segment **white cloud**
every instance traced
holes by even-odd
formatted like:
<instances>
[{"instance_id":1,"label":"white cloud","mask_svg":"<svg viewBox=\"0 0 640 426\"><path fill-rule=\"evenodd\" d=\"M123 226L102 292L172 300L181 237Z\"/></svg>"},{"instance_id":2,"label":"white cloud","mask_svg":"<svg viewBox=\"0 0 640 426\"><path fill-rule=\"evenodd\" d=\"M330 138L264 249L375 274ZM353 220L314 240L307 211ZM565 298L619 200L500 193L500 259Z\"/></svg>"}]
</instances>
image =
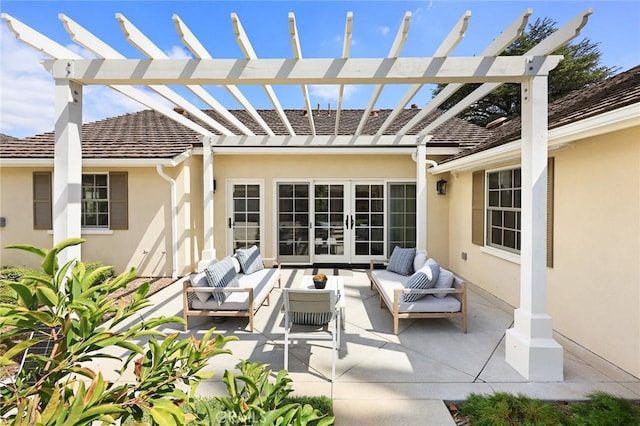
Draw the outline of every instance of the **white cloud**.
<instances>
[{"instance_id":1,"label":"white cloud","mask_svg":"<svg viewBox=\"0 0 640 426\"><path fill-rule=\"evenodd\" d=\"M377 30L381 35L386 36L390 31L391 30L390 27L386 26L380 26L382 27L378 27Z\"/></svg>"},{"instance_id":2,"label":"white cloud","mask_svg":"<svg viewBox=\"0 0 640 426\"><path fill-rule=\"evenodd\" d=\"M325 101L335 101L333 107L337 106L337 102L339 91L339 85L309 85L309 91L311 96L319 98ZM355 86L348 86L344 86L343 97L343 101L347 100L355 93L357 89Z\"/></svg>"},{"instance_id":3,"label":"white cloud","mask_svg":"<svg viewBox=\"0 0 640 426\"><path fill-rule=\"evenodd\" d=\"M0 59L0 133L18 137L24 137L54 130L55 95L53 78L39 62L50 57L17 40L12 32L5 25L1 25L0 47L2 52ZM105 86L84 86L83 91L83 122L89 122L144 109L142 105ZM83 57L90 58L96 57L91 52L77 45L69 45L68 48Z\"/></svg>"},{"instance_id":4,"label":"white cloud","mask_svg":"<svg viewBox=\"0 0 640 426\"><path fill-rule=\"evenodd\" d=\"M181 46L175 45L173 45L170 49L169 51L165 51L165 53L169 58L174 59L192 59L193 57L190 51Z\"/></svg>"},{"instance_id":5,"label":"white cloud","mask_svg":"<svg viewBox=\"0 0 640 426\"><path fill-rule=\"evenodd\" d=\"M53 95L54 83L52 77L39 62L49 57L18 41L6 25L2 25L0 29L1 33L0 46L2 53L0 60L0 132L13 136L20 137L31 135L53 129L54 99Z\"/></svg>"}]
</instances>

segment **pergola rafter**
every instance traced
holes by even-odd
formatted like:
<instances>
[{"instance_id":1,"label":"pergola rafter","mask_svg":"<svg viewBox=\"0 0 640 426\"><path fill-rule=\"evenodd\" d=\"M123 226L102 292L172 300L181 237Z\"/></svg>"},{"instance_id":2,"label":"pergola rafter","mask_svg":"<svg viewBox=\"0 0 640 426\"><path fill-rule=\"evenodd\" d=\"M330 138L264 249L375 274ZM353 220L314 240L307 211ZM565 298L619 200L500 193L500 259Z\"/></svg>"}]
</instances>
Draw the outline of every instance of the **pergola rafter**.
<instances>
[{"instance_id":1,"label":"pergola rafter","mask_svg":"<svg viewBox=\"0 0 640 426\"><path fill-rule=\"evenodd\" d=\"M447 57L462 40L466 32L471 15L471 11L466 11L436 51L433 57ZM383 134L406 106L414 97L423 86L422 84L414 84L409 89L384 122L377 131L377 134Z\"/></svg>"},{"instance_id":2,"label":"pergola rafter","mask_svg":"<svg viewBox=\"0 0 640 426\"><path fill-rule=\"evenodd\" d=\"M436 51L434 57L403 58L399 55L408 33L411 13L405 15L387 58L350 58L353 16L347 13L342 55L338 58L303 58L294 15L289 14L289 28L294 58L258 59L237 15L230 14L235 36L245 59L213 59L204 47L177 16L173 18L178 34L197 59L171 59L122 16L117 16L129 41L150 59L128 59L66 17L62 18L73 39L104 59L85 59L6 14L1 16L20 40L53 57L42 62L55 80L56 113L54 167L54 244L67 238L80 236L80 194L82 171L82 85L106 85L203 135L203 203L204 219L202 263L215 258L213 219L213 157L216 150L236 155L246 148L282 149L288 153L302 153L304 148L326 148L327 152L370 153L374 150L385 153L406 154L409 146L416 161L416 244L418 249L427 249L427 207L426 184L428 142L434 129L504 83L520 83L522 96L521 198L520 306L514 313L514 326L506 332L506 360L528 380L559 381L563 376L563 348L554 340L551 319L546 312L546 217L535 212L546 211L547 176L548 75L563 57L550 54L577 36L591 13L591 8L586 10L522 56L498 56L523 30L532 11L528 9L477 57L455 57L449 56L466 31L470 13L465 13ZM339 85L338 102L334 134L318 135L314 124L307 85ZM338 135L340 116L345 85L376 85L355 132L349 135ZM302 87L310 125L310 134L296 135L273 89L272 85L298 85ZM384 85L405 84L411 86L377 135L362 135L365 125ZM393 136L382 134L423 84L449 84ZM288 134L276 136L236 86L258 85L263 87ZM268 135L255 135L203 89L200 85L222 85L230 91ZM414 135L409 132L465 83L482 83L478 89ZM238 129L237 133L202 113L166 85L185 85ZM148 86L222 134L217 135L137 89L133 85ZM78 246L65 252L63 262L81 257Z\"/></svg>"}]
</instances>

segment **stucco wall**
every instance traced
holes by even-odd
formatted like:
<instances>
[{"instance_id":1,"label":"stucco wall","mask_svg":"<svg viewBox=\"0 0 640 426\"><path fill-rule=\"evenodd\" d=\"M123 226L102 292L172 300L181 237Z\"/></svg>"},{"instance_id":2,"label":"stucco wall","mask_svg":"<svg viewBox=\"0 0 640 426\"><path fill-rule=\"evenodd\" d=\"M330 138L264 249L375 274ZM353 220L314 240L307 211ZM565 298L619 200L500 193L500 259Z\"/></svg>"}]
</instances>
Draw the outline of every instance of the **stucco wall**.
<instances>
[{"instance_id":1,"label":"stucco wall","mask_svg":"<svg viewBox=\"0 0 640 426\"><path fill-rule=\"evenodd\" d=\"M106 265L113 265L118 273L136 266L139 276L170 276L172 262L170 242L170 184L160 177L154 167L140 168L126 168L85 167L82 173L102 173L112 171L128 171L129 219L129 230L83 232L82 237L86 240L81 249L83 262L99 261ZM40 262L36 256L20 251L3 249L8 244L30 244L46 248L51 247L53 240L51 230L33 230L33 191L32 174L35 169L11 167L3 167L0 171L2 179L0 195L3 208L0 214L7 218L7 226L0 229L2 265L22 265L38 267ZM176 176L180 182L183 166L167 170L168 174ZM51 171L51 169L42 168L36 170Z\"/></svg>"},{"instance_id":2,"label":"stucco wall","mask_svg":"<svg viewBox=\"0 0 640 426\"><path fill-rule=\"evenodd\" d=\"M42 168L30 168L0 167L0 217L6 218L6 226L0 228L0 266L25 266L35 268L39 267L41 259L36 256L20 250L7 250L6 246L12 244L29 244L46 248L51 247L53 240L52 234L45 230L33 230L33 171L48 171L52 169Z\"/></svg>"},{"instance_id":3,"label":"stucco wall","mask_svg":"<svg viewBox=\"0 0 640 426\"><path fill-rule=\"evenodd\" d=\"M258 179L264 183L265 233L264 255L275 256L273 228L274 220L274 179L288 179L294 181L298 179L404 179L415 182L416 164L407 153L403 155L252 155L214 155L214 175L217 182L217 190L214 196L215 208L214 220L215 234L215 246L218 258L229 254L226 237L227 219L226 203L228 179ZM446 210L447 203L441 199L435 199L435 177L428 176L427 188L429 209ZM446 250L439 249L437 243L432 251L446 254ZM445 237L437 239L441 241L446 241ZM438 228L437 233L442 234L442 230Z\"/></svg>"},{"instance_id":4,"label":"stucco wall","mask_svg":"<svg viewBox=\"0 0 640 426\"><path fill-rule=\"evenodd\" d=\"M553 319L554 329L632 374L640 378L640 129L634 128L576 142L569 147L550 153L555 157L554 248L554 268L547 268L548 292L548 310ZM471 172L458 174L450 186L449 228L450 238L450 266L456 272L514 306L519 306L519 265L484 252L471 242ZM461 260L461 252L467 252L467 261Z\"/></svg>"}]
</instances>

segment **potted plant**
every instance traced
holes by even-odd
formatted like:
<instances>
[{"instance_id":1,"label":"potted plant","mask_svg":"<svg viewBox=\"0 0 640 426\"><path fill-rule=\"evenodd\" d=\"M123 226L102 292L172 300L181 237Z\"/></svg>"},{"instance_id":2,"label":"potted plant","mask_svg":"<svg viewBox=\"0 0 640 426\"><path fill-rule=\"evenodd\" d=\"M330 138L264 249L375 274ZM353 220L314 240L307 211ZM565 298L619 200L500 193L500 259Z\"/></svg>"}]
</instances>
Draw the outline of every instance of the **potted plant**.
<instances>
[{"instance_id":1,"label":"potted plant","mask_svg":"<svg viewBox=\"0 0 640 426\"><path fill-rule=\"evenodd\" d=\"M314 287L317 289L324 289L326 285L327 280L327 276L324 274L320 274L313 275L313 279Z\"/></svg>"}]
</instances>

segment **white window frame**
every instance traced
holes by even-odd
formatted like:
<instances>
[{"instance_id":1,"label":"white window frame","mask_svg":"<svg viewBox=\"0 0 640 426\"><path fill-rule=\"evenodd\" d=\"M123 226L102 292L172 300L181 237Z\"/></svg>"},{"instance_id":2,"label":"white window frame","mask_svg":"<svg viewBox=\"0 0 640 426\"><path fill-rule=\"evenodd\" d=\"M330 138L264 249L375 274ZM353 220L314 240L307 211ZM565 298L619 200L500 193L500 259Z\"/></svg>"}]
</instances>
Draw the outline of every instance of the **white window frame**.
<instances>
[{"instance_id":1,"label":"white window frame","mask_svg":"<svg viewBox=\"0 0 640 426\"><path fill-rule=\"evenodd\" d=\"M484 232L484 245L480 251L503 259L515 263L520 264L520 251L515 248L511 248L507 246L495 244L490 244L489 237L490 232L491 212L493 210L522 212L521 206L515 207L497 208L489 206L489 175L506 171L510 171L521 170L521 166L517 165L510 166L489 170L485 170L485 178L484 197L485 201L484 208L485 216L483 234ZM516 223L516 228L512 228L521 234L521 227L517 227L518 223ZM521 197L522 186L519 187L512 187L512 190L519 189Z\"/></svg>"},{"instance_id":2,"label":"white window frame","mask_svg":"<svg viewBox=\"0 0 640 426\"><path fill-rule=\"evenodd\" d=\"M96 172L92 173L82 173L83 181L85 176L106 176L106 199L101 199L97 200L98 203L102 202L106 202L107 208L107 225L82 225L82 232L89 233L92 231L99 231L98 233L102 233L101 231L110 231L110 213L110 189L109 172ZM87 199L85 197L84 184L83 182L81 189L81 220L84 224L85 218L88 214L84 208Z\"/></svg>"}]
</instances>

